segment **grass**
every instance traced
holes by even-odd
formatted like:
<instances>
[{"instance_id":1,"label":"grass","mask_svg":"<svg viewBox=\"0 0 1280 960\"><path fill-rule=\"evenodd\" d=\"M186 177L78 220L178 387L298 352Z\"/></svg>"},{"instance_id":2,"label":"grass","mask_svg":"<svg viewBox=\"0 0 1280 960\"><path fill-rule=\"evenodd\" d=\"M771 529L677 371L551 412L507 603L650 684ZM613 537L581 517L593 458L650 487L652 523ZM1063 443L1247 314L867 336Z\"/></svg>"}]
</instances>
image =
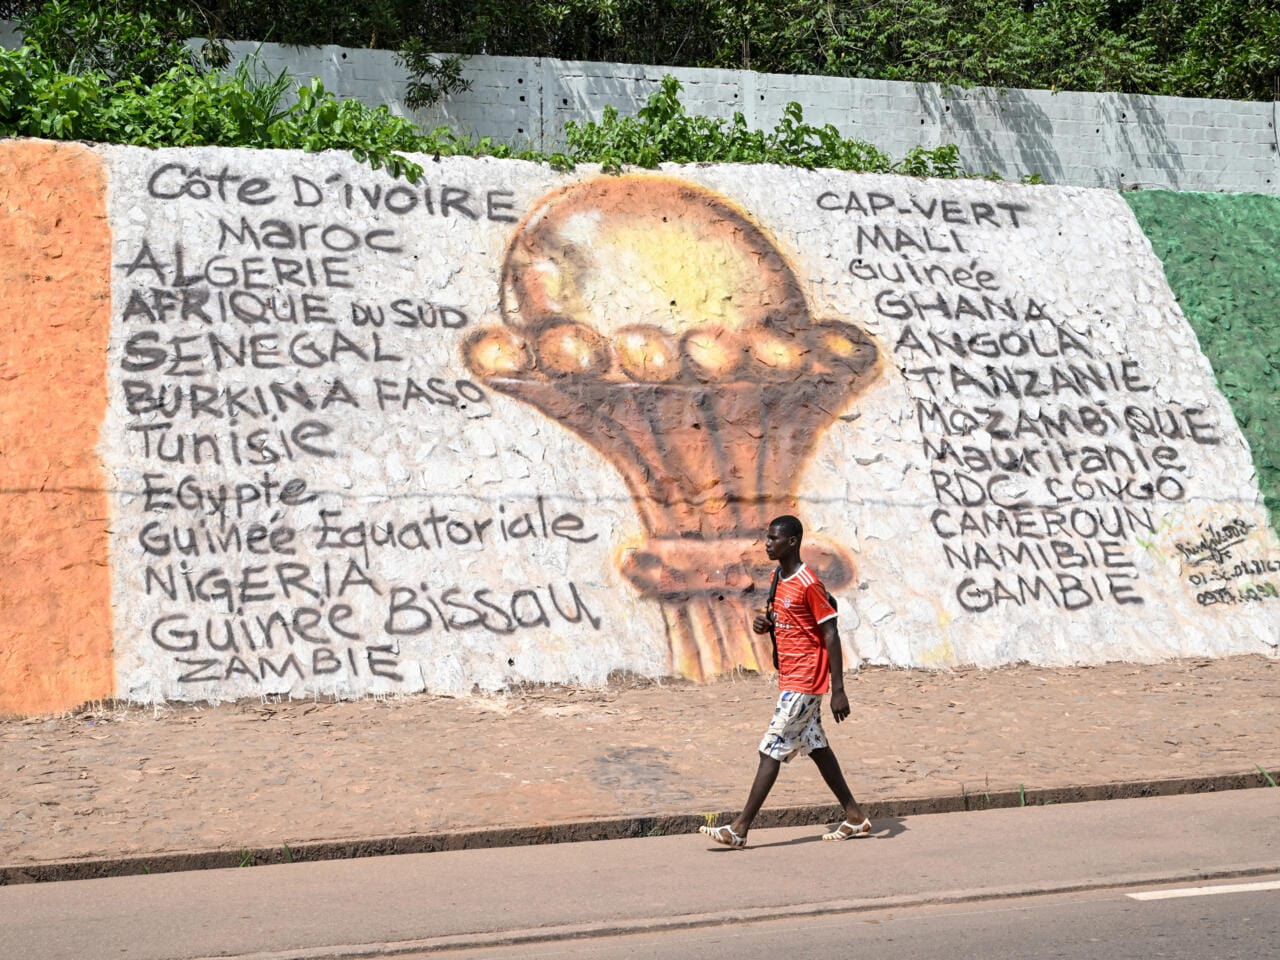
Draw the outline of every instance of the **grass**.
<instances>
[{"instance_id":1,"label":"grass","mask_svg":"<svg viewBox=\"0 0 1280 960\"><path fill-rule=\"evenodd\" d=\"M982 799L983 809L990 809L992 805L990 791L990 784L989 777L985 779L984 789L981 794L969 795L963 783L961 786L963 803L966 810L978 809L974 798L981 796Z\"/></svg>"},{"instance_id":2,"label":"grass","mask_svg":"<svg viewBox=\"0 0 1280 960\"><path fill-rule=\"evenodd\" d=\"M257 866L257 859L255 853L247 848L242 848L237 852L238 861L237 866L242 868ZM282 842L280 862L285 863L294 863L300 860L287 842ZM266 862L270 862L272 858L268 857Z\"/></svg>"},{"instance_id":3,"label":"grass","mask_svg":"<svg viewBox=\"0 0 1280 960\"><path fill-rule=\"evenodd\" d=\"M1279 786L1276 781L1269 772L1259 765L1255 764L1256 767L1269 786L1274 788Z\"/></svg>"}]
</instances>

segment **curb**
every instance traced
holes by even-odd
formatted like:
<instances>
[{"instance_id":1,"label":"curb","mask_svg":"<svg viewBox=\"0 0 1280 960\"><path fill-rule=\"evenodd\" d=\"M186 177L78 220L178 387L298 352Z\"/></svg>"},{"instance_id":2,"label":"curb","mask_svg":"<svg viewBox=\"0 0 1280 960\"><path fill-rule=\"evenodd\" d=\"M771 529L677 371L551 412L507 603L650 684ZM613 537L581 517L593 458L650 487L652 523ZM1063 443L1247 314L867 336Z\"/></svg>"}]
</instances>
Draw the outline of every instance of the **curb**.
<instances>
[{"instance_id":1,"label":"curb","mask_svg":"<svg viewBox=\"0 0 1280 960\"><path fill-rule=\"evenodd\" d=\"M1009 886L887 897L731 910L709 913L574 924L481 933L458 934L413 940L360 945L350 944L205 958L200 960L371 960L378 957L413 956L458 950L488 949L669 932L744 923L758 923L790 919L926 907L935 907L1146 886L1212 881L1280 874L1280 863L1257 863L1228 868L1127 875L1103 880L1019 887Z\"/></svg>"},{"instance_id":2,"label":"curb","mask_svg":"<svg viewBox=\"0 0 1280 960\"><path fill-rule=\"evenodd\" d=\"M649 837L694 832L710 817L732 818L737 810L709 815L682 814L638 816L511 828L483 828L381 837L315 841L277 846L175 852L0 866L0 885L104 878L163 873L514 846ZM1270 786L1265 777L1256 771L1245 773L1031 789L871 801L863 804L869 816L877 819L1030 806L1217 792ZM816 825L838 819L840 811L834 804L781 807L762 811L755 824L757 828Z\"/></svg>"}]
</instances>

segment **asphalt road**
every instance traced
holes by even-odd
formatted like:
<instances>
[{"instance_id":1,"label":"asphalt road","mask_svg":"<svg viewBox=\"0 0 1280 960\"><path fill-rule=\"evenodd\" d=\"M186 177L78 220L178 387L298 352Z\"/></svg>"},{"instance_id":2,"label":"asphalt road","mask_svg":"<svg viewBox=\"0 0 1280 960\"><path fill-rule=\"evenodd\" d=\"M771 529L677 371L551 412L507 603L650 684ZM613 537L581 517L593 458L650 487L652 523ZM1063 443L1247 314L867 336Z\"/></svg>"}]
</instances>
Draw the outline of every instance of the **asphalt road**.
<instances>
[{"instance_id":1,"label":"asphalt road","mask_svg":"<svg viewBox=\"0 0 1280 960\"><path fill-rule=\"evenodd\" d=\"M1021 960L1158 960L1164 958L1207 960L1255 960L1275 956L1280 944L1280 878L1270 878L1270 889L1141 902L1130 899L1129 893L1153 889L1147 887L937 907L917 907L687 929L648 934L460 951L450 954L460 960L587 960L774 960L778 957L855 957L865 960L963 960L970 958L1003 957Z\"/></svg>"},{"instance_id":2,"label":"asphalt road","mask_svg":"<svg viewBox=\"0 0 1280 960\"><path fill-rule=\"evenodd\" d=\"M746 851L715 847L696 834L638 839L466 851L0 887L0 960L187 960L224 956L257 960L320 960L520 945L510 956L563 955L570 949L627 951L653 940L654 956L713 956L713 943L726 942L737 956L751 956L738 938L779 946L798 935L822 937L801 956L847 955L847 938L864 938L870 953L893 946L895 958L914 955L963 960L987 944L1005 956L1122 956L1107 939L1158 927L1171 957L1274 956L1275 930L1252 917L1279 913L1276 893L1145 902L1116 899L1110 889L1280 876L1280 789L1249 789L1222 793L883 819L870 839L824 844L813 827L753 831ZM1182 950L1190 938L1211 936L1232 949L1229 930L1245 931L1241 953ZM945 923L955 925L910 955L897 949ZM1241 911L1192 927L1204 910ZM1007 941L989 942L1001 916Z\"/></svg>"}]
</instances>

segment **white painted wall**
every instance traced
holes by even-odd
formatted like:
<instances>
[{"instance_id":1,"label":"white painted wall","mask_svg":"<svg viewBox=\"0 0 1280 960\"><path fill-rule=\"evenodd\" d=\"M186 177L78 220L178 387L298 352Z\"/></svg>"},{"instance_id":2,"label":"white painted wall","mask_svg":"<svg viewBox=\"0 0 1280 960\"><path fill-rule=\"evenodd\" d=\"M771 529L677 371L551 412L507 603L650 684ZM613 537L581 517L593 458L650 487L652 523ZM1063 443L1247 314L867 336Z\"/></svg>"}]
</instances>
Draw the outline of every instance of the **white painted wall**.
<instances>
[{"instance_id":1,"label":"white painted wall","mask_svg":"<svg viewBox=\"0 0 1280 960\"><path fill-rule=\"evenodd\" d=\"M616 178L584 166L567 175L520 161L422 157L427 177L413 187L333 153L103 148L110 170L114 316L108 361L110 405L100 447L114 489L111 531L118 694L136 699L222 699L272 692L350 696L424 690L449 694L522 682L602 682L612 671L703 676L753 662L746 625L767 584L759 518L795 508L807 524L806 553L841 600L841 627L851 661L917 666L1084 663L1272 651L1280 641L1280 549L1260 501L1248 449L1145 236L1115 191L943 181L730 165L678 167ZM640 321L681 367L676 381L627 367L626 326ZM691 336L715 334L717 344L751 348L742 370L708 379L695 374ZM835 330L859 330L878 345L881 364L865 376L842 375ZM534 364L499 378L467 346L486 332L513 350L482 355ZM272 388L309 394L317 409L273 397ZM195 534L198 550L174 554L172 538ZM399 531L397 544L373 544L370 529ZM216 543L233 524L243 539L227 550ZM543 332L550 320L576 322L564 336ZM268 646L257 621L280 615ZM684 594L660 586L678 575L691 579ZM736 499L760 486L765 504ZM280 312L258 322L261 302Z\"/></svg>"}]
</instances>

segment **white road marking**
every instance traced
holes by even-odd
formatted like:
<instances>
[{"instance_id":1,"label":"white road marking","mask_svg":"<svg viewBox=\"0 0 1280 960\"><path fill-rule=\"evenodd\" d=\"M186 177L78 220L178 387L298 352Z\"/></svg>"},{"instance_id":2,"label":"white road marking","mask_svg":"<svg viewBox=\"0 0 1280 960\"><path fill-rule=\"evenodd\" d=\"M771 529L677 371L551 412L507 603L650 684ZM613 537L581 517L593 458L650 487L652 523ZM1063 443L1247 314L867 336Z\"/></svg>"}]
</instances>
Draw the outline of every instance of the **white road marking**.
<instances>
[{"instance_id":1,"label":"white road marking","mask_svg":"<svg viewBox=\"0 0 1280 960\"><path fill-rule=\"evenodd\" d=\"M1268 890L1280 890L1280 880L1248 883L1193 887L1151 891L1126 894L1130 898L1142 901L1236 893L1254 892Z\"/></svg>"}]
</instances>

